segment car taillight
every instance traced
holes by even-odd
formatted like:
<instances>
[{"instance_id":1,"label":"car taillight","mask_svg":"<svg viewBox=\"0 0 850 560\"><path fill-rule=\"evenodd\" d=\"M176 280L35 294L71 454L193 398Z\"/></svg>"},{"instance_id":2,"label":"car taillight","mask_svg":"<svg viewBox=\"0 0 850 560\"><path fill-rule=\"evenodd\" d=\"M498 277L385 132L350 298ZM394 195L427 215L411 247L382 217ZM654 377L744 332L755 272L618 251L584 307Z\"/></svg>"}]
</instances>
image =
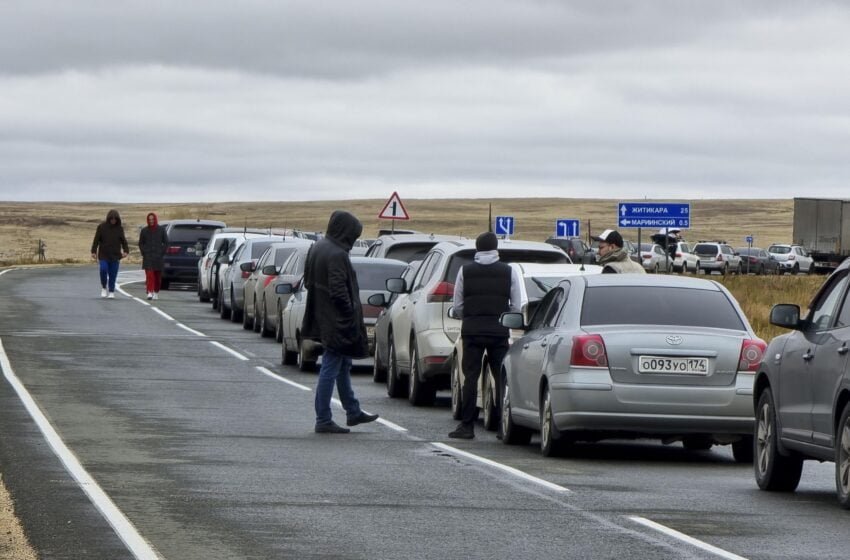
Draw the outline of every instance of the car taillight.
<instances>
[{"instance_id":1,"label":"car taillight","mask_svg":"<svg viewBox=\"0 0 850 560\"><path fill-rule=\"evenodd\" d=\"M680 258L684 255L680 252L676 252L675 257L676 258Z\"/></svg>"},{"instance_id":2,"label":"car taillight","mask_svg":"<svg viewBox=\"0 0 850 560\"><path fill-rule=\"evenodd\" d=\"M642 254L642 258L645 259L651 259L652 257L652 255L650 254Z\"/></svg>"},{"instance_id":3,"label":"car taillight","mask_svg":"<svg viewBox=\"0 0 850 560\"><path fill-rule=\"evenodd\" d=\"M762 360L767 346L765 342L759 339L745 339L742 344L739 360L738 370L756 372L760 363Z\"/></svg>"},{"instance_id":4,"label":"car taillight","mask_svg":"<svg viewBox=\"0 0 850 560\"><path fill-rule=\"evenodd\" d=\"M601 336L597 334L591 335L579 335L573 337L573 342L571 358L571 366L608 367L607 354L603 340Z\"/></svg>"},{"instance_id":5,"label":"car taillight","mask_svg":"<svg viewBox=\"0 0 850 560\"><path fill-rule=\"evenodd\" d=\"M716 258L716 261L721 262L723 261L723 257L722 254L718 254Z\"/></svg>"},{"instance_id":6,"label":"car taillight","mask_svg":"<svg viewBox=\"0 0 850 560\"><path fill-rule=\"evenodd\" d=\"M364 318L377 318L379 315L382 309L381 307L367 304L362 304L361 307Z\"/></svg>"},{"instance_id":7,"label":"car taillight","mask_svg":"<svg viewBox=\"0 0 850 560\"><path fill-rule=\"evenodd\" d=\"M791 254L792 255L789 255L787 260L795 260L795 255Z\"/></svg>"},{"instance_id":8,"label":"car taillight","mask_svg":"<svg viewBox=\"0 0 850 560\"><path fill-rule=\"evenodd\" d=\"M454 289L454 284L447 282L439 282L427 296L427 303L437 303L452 302Z\"/></svg>"},{"instance_id":9,"label":"car taillight","mask_svg":"<svg viewBox=\"0 0 850 560\"><path fill-rule=\"evenodd\" d=\"M172 254L170 255L178 254L180 253L181 247L179 246L171 246L167 248L166 253L167 254Z\"/></svg>"},{"instance_id":10,"label":"car taillight","mask_svg":"<svg viewBox=\"0 0 850 560\"><path fill-rule=\"evenodd\" d=\"M749 257L749 262L753 263L754 264L758 263L758 259L755 257Z\"/></svg>"}]
</instances>

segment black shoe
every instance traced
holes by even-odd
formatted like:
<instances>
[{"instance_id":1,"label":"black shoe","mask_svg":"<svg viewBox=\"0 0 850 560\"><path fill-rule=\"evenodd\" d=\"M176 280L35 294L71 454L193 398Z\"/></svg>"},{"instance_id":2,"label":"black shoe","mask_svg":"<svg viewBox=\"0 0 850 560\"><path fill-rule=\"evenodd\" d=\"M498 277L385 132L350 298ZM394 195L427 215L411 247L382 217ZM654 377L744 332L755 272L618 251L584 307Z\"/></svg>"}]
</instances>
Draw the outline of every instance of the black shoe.
<instances>
[{"instance_id":1,"label":"black shoe","mask_svg":"<svg viewBox=\"0 0 850 560\"><path fill-rule=\"evenodd\" d=\"M460 423L455 430L449 433L448 436L449 438L460 439L474 439L474 429L472 425L468 425L463 423Z\"/></svg>"},{"instance_id":2,"label":"black shoe","mask_svg":"<svg viewBox=\"0 0 850 560\"><path fill-rule=\"evenodd\" d=\"M344 428L332 422L328 424L317 424L315 427L315 433L327 433L340 434L349 433L350 431L348 428Z\"/></svg>"},{"instance_id":3,"label":"black shoe","mask_svg":"<svg viewBox=\"0 0 850 560\"><path fill-rule=\"evenodd\" d=\"M367 423L372 422L378 419L379 415L377 414L369 414L362 412L357 416L352 418L348 418L346 422L346 426L353 426Z\"/></svg>"}]
</instances>

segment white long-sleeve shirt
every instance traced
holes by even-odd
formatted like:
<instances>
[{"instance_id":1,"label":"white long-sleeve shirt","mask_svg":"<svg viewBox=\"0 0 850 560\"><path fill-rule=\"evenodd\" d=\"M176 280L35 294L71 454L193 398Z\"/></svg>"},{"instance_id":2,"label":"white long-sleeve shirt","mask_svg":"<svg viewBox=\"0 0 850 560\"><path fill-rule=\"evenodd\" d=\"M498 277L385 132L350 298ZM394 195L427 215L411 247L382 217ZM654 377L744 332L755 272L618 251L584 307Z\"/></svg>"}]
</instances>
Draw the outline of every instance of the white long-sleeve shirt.
<instances>
[{"instance_id":1,"label":"white long-sleeve shirt","mask_svg":"<svg viewBox=\"0 0 850 560\"><path fill-rule=\"evenodd\" d=\"M520 285L521 279L517 271L514 267L510 267L511 271L511 283L509 305L509 311L514 312L520 312L524 303L522 296L522 291ZM463 318L463 307L464 303L463 290L463 266L459 271L454 285L453 304L454 312L458 318ZM477 264L489 265L499 261L498 249L490 251L480 251L475 253L474 260Z\"/></svg>"}]
</instances>

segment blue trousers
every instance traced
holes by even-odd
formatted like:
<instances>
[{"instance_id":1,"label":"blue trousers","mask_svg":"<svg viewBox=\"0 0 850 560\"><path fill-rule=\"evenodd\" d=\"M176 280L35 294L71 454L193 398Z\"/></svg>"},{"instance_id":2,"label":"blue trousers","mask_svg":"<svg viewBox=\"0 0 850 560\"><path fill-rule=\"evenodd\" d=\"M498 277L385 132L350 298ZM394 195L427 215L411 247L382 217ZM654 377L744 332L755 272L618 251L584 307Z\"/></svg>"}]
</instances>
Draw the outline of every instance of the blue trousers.
<instances>
[{"instance_id":1,"label":"blue trousers","mask_svg":"<svg viewBox=\"0 0 850 560\"><path fill-rule=\"evenodd\" d=\"M359 402L355 397L352 386L350 372L353 360L329 349L325 348L322 355L320 371L318 377L315 400L316 425L328 424L332 423L331 401L333 394L334 385L336 385L340 400L349 418L355 418L362 413Z\"/></svg>"},{"instance_id":2,"label":"blue trousers","mask_svg":"<svg viewBox=\"0 0 850 560\"><path fill-rule=\"evenodd\" d=\"M108 289L109 292L114 292L120 261L116 260L114 261L100 260L99 265L101 286Z\"/></svg>"}]
</instances>

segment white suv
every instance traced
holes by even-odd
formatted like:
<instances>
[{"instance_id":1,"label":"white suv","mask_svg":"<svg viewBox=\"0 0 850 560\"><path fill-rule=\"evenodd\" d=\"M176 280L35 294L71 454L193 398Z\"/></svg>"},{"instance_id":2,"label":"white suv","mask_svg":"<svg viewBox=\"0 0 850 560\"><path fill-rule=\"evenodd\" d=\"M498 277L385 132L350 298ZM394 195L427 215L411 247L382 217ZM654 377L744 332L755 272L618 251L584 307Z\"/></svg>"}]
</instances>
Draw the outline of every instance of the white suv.
<instances>
[{"instance_id":1,"label":"white suv","mask_svg":"<svg viewBox=\"0 0 850 560\"><path fill-rule=\"evenodd\" d=\"M743 269L742 264L742 260L739 254L735 252L733 248L724 242L704 242L700 241L694 246L693 253L699 257L699 270L703 271L707 274L711 274L712 271L717 271L724 275L731 273L741 274Z\"/></svg>"},{"instance_id":2,"label":"white suv","mask_svg":"<svg viewBox=\"0 0 850 560\"><path fill-rule=\"evenodd\" d=\"M695 274L699 272L700 264L700 259L697 255L693 253L688 243L683 241L675 242L675 250L673 264L673 270L676 272L687 273L691 272Z\"/></svg>"},{"instance_id":3,"label":"white suv","mask_svg":"<svg viewBox=\"0 0 850 560\"><path fill-rule=\"evenodd\" d=\"M768 249L768 253L774 257L778 263L780 273L789 272L796 274L800 272L810 272L813 264L813 260L804 247L798 245L778 244L773 244Z\"/></svg>"}]
</instances>

